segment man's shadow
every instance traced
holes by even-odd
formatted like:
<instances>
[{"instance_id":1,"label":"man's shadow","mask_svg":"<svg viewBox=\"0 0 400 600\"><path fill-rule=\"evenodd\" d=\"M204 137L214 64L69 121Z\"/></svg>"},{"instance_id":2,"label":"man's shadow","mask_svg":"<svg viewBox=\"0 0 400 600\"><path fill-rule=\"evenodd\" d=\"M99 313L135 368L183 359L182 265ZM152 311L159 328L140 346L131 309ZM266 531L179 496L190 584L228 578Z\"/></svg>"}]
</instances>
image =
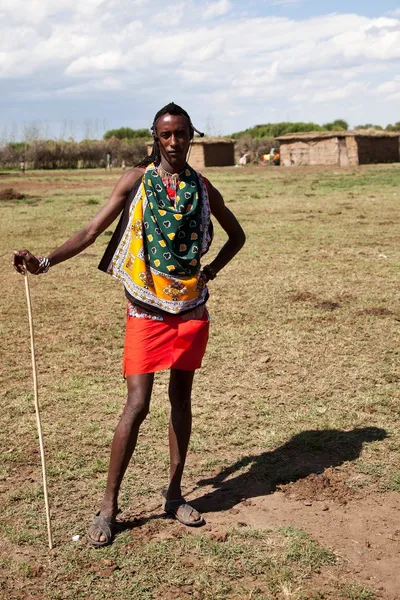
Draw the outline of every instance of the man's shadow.
<instances>
[{"instance_id":1,"label":"man's shadow","mask_svg":"<svg viewBox=\"0 0 400 600\"><path fill-rule=\"evenodd\" d=\"M257 455L245 456L213 477L197 481L199 486L211 485L215 489L191 502L200 512L211 512L228 510L243 500L273 493L279 485L290 483L306 477L311 474L319 474L329 467L335 467L359 457L364 443L382 440L387 437L387 432L383 429L375 427L365 427L348 431L332 430L308 430L295 435L286 443L274 450Z\"/></svg>"}]
</instances>

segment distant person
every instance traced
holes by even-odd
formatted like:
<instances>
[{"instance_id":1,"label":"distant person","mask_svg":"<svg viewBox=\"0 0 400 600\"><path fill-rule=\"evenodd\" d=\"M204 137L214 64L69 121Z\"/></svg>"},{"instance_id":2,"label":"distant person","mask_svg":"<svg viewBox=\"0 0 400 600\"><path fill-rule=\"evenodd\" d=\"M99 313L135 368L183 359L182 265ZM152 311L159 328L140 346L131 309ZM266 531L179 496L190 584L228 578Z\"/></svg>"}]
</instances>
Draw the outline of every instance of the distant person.
<instances>
[{"instance_id":1,"label":"distant person","mask_svg":"<svg viewBox=\"0 0 400 600\"><path fill-rule=\"evenodd\" d=\"M126 167L126 165L125 160L122 160L121 169L125 171Z\"/></svg>"},{"instance_id":2,"label":"distant person","mask_svg":"<svg viewBox=\"0 0 400 600\"><path fill-rule=\"evenodd\" d=\"M20 171L23 175L25 172L25 161L23 157L20 161L20 166L19 164L20 170Z\"/></svg>"},{"instance_id":3,"label":"distant person","mask_svg":"<svg viewBox=\"0 0 400 600\"><path fill-rule=\"evenodd\" d=\"M110 152L107 152L106 159L106 168L107 170L111 170L112 168L112 157Z\"/></svg>"},{"instance_id":4,"label":"distant person","mask_svg":"<svg viewBox=\"0 0 400 600\"><path fill-rule=\"evenodd\" d=\"M249 155L249 153L245 153L239 160L239 165L244 166L247 164L247 159Z\"/></svg>"},{"instance_id":5,"label":"distant person","mask_svg":"<svg viewBox=\"0 0 400 600\"><path fill-rule=\"evenodd\" d=\"M128 392L127 400L113 439L106 488L100 508L87 534L89 542L96 548L112 543L115 532L119 489L135 448L140 426L148 413L155 372L170 368L169 397L171 408L169 431L170 469L169 485L162 491L164 511L188 527L204 524L203 516L182 497L181 483L191 431L191 393L195 370L200 367L208 340L209 317L206 305L209 294L207 285L232 259L244 244L245 236L242 228L216 188L188 164L187 157L196 131L187 112L172 102L155 114L152 129L154 142L151 154L121 176L106 204L89 223L46 257L38 258L26 250L14 251L13 267L22 274L25 263L29 272L38 275L82 252L121 215L118 225L98 267L123 283L128 304L123 366ZM201 267L202 258L207 252L213 239L212 215L227 234L228 239L209 264ZM100 348L107 342L105 338L98 343ZM232 286L238 284L233 273ZM100 302L108 303L105 295Z\"/></svg>"},{"instance_id":6,"label":"distant person","mask_svg":"<svg viewBox=\"0 0 400 600\"><path fill-rule=\"evenodd\" d=\"M261 159L264 164L268 165L271 157L269 153L267 153L262 155L261 154Z\"/></svg>"}]
</instances>

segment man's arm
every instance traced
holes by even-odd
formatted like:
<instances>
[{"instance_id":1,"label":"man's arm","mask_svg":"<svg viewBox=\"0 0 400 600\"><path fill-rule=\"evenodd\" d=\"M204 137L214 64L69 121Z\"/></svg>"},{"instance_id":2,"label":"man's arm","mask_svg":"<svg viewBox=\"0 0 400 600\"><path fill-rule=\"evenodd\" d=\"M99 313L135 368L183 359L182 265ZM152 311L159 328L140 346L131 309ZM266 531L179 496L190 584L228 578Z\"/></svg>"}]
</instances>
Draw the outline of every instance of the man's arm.
<instances>
[{"instance_id":1,"label":"man's arm","mask_svg":"<svg viewBox=\"0 0 400 600\"><path fill-rule=\"evenodd\" d=\"M214 260L208 265L213 273L217 274L239 251L244 244L246 239L244 231L233 213L226 207L222 195L210 182L208 189L211 212L228 236L228 240L221 249ZM205 275L208 280L210 277L206 270Z\"/></svg>"},{"instance_id":2,"label":"man's arm","mask_svg":"<svg viewBox=\"0 0 400 600\"><path fill-rule=\"evenodd\" d=\"M100 234L113 222L123 209L127 198L135 182L143 173L143 169L137 168L133 168L123 174L115 186L111 195L108 201L85 227L74 234L59 247L49 254L50 265L53 266L70 258L78 254L93 243ZM34 273L39 269L39 261L37 257L32 254L27 250L14 251L12 263L15 269L22 274L23 270L23 263L25 262L29 272Z\"/></svg>"}]
</instances>

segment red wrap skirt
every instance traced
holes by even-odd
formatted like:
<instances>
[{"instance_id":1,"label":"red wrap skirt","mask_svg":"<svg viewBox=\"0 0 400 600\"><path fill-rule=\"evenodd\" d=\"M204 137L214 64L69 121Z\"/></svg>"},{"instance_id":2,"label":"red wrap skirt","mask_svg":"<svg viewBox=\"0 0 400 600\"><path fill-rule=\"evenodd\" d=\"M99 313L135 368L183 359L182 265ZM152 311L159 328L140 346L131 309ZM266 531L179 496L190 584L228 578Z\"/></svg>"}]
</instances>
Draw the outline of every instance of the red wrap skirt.
<instances>
[{"instance_id":1,"label":"red wrap skirt","mask_svg":"<svg viewBox=\"0 0 400 600\"><path fill-rule=\"evenodd\" d=\"M124 376L146 373L150 373L170 368L193 371L200 367L206 349L209 332L209 318L207 310L204 306L203 314L200 319L189 318L177 315L164 315L162 321L154 320L147 318L128 317L125 338L123 362L123 370Z\"/></svg>"}]
</instances>

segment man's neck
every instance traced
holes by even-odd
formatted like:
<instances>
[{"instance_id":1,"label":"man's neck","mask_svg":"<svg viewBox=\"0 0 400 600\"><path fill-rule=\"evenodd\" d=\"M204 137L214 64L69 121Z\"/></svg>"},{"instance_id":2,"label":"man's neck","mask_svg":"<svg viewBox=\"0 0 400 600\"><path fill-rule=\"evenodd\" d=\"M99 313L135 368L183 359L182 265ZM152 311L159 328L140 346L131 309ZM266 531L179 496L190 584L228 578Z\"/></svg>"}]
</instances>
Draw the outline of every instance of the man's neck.
<instances>
[{"instance_id":1,"label":"man's neck","mask_svg":"<svg viewBox=\"0 0 400 600\"><path fill-rule=\"evenodd\" d=\"M178 174L182 172L185 168L186 162L178 163L174 165L171 165L168 161L163 158L165 157L161 157L160 164L161 168L165 171L169 173L173 174L177 173Z\"/></svg>"}]
</instances>

